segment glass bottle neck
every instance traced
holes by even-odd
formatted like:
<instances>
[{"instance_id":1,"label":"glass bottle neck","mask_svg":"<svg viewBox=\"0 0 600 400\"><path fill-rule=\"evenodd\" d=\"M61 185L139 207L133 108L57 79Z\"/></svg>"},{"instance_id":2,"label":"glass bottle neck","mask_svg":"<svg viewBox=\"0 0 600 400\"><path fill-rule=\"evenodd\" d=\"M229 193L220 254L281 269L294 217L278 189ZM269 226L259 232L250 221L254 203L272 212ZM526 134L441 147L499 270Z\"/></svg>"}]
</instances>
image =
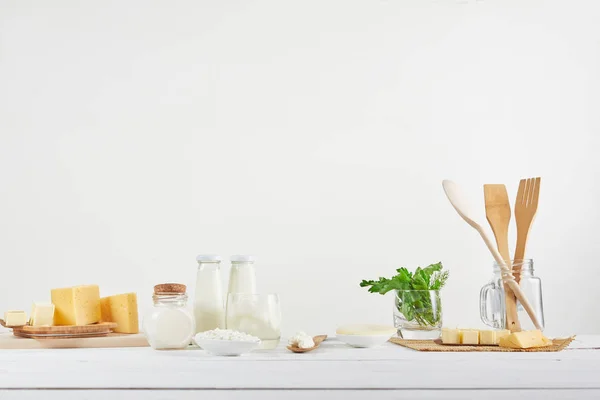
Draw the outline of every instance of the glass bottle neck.
<instances>
[{"instance_id":1,"label":"glass bottle neck","mask_svg":"<svg viewBox=\"0 0 600 400\"><path fill-rule=\"evenodd\" d=\"M231 266L233 267L231 268L243 268L254 267L254 263L252 262L233 262Z\"/></svg>"},{"instance_id":2,"label":"glass bottle neck","mask_svg":"<svg viewBox=\"0 0 600 400\"><path fill-rule=\"evenodd\" d=\"M185 307L187 303L188 296L184 293L185 294L154 294L153 299L154 305L158 307Z\"/></svg>"},{"instance_id":3,"label":"glass bottle neck","mask_svg":"<svg viewBox=\"0 0 600 400\"><path fill-rule=\"evenodd\" d=\"M199 262L198 265L198 270L201 271L207 270L211 270L215 271L220 270L220 262Z\"/></svg>"}]
</instances>

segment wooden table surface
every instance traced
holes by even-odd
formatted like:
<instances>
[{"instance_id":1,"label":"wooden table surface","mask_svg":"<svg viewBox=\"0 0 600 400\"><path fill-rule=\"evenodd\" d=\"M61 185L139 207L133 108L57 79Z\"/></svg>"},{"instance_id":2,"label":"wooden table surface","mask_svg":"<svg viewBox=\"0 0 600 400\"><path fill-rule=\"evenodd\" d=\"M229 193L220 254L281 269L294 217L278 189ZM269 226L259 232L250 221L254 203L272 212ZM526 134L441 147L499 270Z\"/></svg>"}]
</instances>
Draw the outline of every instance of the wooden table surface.
<instances>
[{"instance_id":1,"label":"wooden table surface","mask_svg":"<svg viewBox=\"0 0 600 400\"><path fill-rule=\"evenodd\" d=\"M67 349L0 350L0 399L90 399L121 398L150 400L175 398L197 399L201 396L217 399L235 399L258 398L265 400L276 399L325 398L350 400L375 396L379 399L413 398L418 399L464 399L484 397L488 399L600 399L600 349L600 336L580 335L565 352L554 353L427 353L414 351L389 343L377 348L367 349L351 348L330 338L316 351L304 354L295 354L286 350L282 343L277 350L255 352L241 357L215 357L199 349L172 351L155 351L149 348ZM375 395L365 391L374 389Z\"/></svg>"}]
</instances>

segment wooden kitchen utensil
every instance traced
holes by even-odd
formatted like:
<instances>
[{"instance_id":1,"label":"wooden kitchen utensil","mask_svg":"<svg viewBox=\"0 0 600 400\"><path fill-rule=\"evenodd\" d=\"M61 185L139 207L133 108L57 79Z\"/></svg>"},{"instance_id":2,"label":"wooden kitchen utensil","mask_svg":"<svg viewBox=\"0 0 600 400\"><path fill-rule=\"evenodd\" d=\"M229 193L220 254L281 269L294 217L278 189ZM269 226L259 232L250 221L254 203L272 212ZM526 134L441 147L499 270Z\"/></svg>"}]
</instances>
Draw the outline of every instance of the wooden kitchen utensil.
<instances>
[{"instance_id":1,"label":"wooden kitchen utensil","mask_svg":"<svg viewBox=\"0 0 600 400\"><path fill-rule=\"evenodd\" d=\"M472 210L462 193L459 186L455 183L445 179L442 184L449 201L460 216L472 227L478 232L496 261L502 270L502 279L507 283L523 306L537 329L543 330L536 317L534 310L517 283L515 281L511 271L507 267L502 257L496 248L489 239L481 225L477 223Z\"/></svg>"},{"instance_id":2,"label":"wooden kitchen utensil","mask_svg":"<svg viewBox=\"0 0 600 400\"><path fill-rule=\"evenodd\" d=\"M501 184L484 184L484 192L486 217L491 227L495 237L498 250L505 262L508 269L512 271L508 241L508 233L511 214L510 204L507 191L505 185ZM518 318L516 297L505 281L504 284L506 313L506 328L513 332L522 330Z\"/></svg>"},{"instance_id":3,"label":"wooden kitchen utensil","mask_svg":"<svg viewBox=\"0 0 600 400\"><path fill-rule=\"evenodd\" d=\"M514 255L514 260L523 260L525 256L525 250L529 232L537 210L541 178L536 178L522 179L520 182L515 204L515 216L517 228L517 242ZM520 282L520 266L514 269L514 276L516 281Z\"/></svg>"},{"instance_id":4,"label":"wooden kitchen utensil","mask_svg":"<svg viewBox=\"0 0 600 400\"><path fill-rule=\"evenodd\" d=\"M287 349L293 352L298 353L302 353L309 352L318 348L323 341L327 338L327 335L319 335L313 337L313 340L315 344L313 347L307 348L300 348L294 345L287 346Z\"/></svg>"}]
</instances>

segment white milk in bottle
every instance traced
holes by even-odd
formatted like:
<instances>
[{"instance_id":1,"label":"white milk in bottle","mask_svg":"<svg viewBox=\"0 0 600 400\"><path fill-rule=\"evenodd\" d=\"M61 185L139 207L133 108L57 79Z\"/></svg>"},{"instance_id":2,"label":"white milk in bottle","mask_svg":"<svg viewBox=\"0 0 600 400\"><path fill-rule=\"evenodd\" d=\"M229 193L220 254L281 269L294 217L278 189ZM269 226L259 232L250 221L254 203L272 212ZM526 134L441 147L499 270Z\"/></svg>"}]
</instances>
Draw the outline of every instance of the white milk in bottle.
<instances>
[{"instance_id":1,"label":"white milk in bottle","mask_svg":"<svg viewBox=\"0 0 600 400\"><path fill-rule=\"evenodd\" d=\"M196 332L202 332L218 328L225 329L225 314L220 265L221 257L216 255L198 255L196 259L198 263L197 277L195 290L194 313L196 328Z\"/></svg>"},{"instance_id":2,"label":"white milk in bottle","mask_svg":"<svg viewBox=\"0 0 600 400\"><path fill-rule=\"evenodd\" d=\"M231 268L229 280L228 293L247 293L251 294L256 293L256 277L254 263L254 257L250 255L235 255L231 257Z\"/></svg>"}]
</instances>

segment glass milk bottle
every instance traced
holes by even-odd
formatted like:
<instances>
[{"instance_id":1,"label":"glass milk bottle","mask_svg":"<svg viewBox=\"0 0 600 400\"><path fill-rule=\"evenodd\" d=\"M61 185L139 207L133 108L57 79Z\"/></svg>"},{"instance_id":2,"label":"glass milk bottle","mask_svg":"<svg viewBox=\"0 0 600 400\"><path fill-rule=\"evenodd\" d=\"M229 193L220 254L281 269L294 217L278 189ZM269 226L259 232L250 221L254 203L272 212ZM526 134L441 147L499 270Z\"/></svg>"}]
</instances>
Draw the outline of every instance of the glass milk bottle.
<instances>
[{"instance_id":1,"label":"glass milk bottle","mask_svg":"<svg viewBox=\"0 0 600 400\"><path fill-rule=\"evenodd\" d=\"M251 294L256 293L256 277L254 263L254 257L250 255L235 255L231 257L231 268L229 280L228 293L246 293Z\"/></svg>"},{"instance_id":2,"label":"glass milk bottle","mask_svg":"<svg viewBox=\"0 0 600 400\"><path fill-rule=\"evenodd\" d=\"M157 350L170 349L182 349L187 347L190 343L195 330L194 318L192 314L187 308L187 304L186 285L169 283L168 284L155 285L153 298L154 306L151 312L144 318L143 327L144 332L149 343L152 348Z\"/></svg>"},{"instance_id":3,"label":"glass milk bottle","mask_svg":"<svg viewBox=\"0 0 600 400\"><path fill-rule=\"evenodd\" d=\"M196 259L198 263L198 268L195 292L194 309L194 313L197 333L219 328L225 328L225 314L222 283L220 265L221 261L221 257L216 255L198 255Z\"/></svg>"}]
</instances>

